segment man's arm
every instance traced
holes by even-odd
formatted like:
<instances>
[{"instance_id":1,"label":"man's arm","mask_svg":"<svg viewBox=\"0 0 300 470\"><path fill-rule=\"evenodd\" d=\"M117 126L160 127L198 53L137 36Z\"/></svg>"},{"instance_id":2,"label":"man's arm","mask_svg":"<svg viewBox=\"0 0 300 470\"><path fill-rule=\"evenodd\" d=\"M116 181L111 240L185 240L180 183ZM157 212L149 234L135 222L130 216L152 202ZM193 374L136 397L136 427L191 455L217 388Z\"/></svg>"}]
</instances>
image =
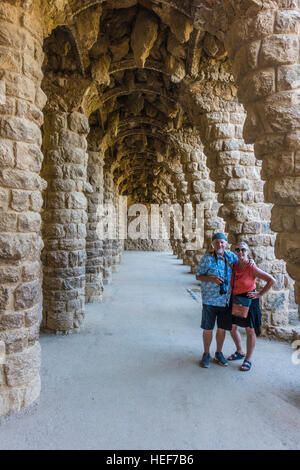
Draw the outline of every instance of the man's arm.
<instances>
[{"instance_id":1,"label":"man's arm","mask_svg":"<svg viewBox=\"0 0 300 470\"><path fill-rule=\"evenodd\" d=\"M196 279L199 281L206 282L214 282L219 285L223 283L223 279L222 278L218 276L200 275L196 275Z\"/></svg>"}]
</instances>

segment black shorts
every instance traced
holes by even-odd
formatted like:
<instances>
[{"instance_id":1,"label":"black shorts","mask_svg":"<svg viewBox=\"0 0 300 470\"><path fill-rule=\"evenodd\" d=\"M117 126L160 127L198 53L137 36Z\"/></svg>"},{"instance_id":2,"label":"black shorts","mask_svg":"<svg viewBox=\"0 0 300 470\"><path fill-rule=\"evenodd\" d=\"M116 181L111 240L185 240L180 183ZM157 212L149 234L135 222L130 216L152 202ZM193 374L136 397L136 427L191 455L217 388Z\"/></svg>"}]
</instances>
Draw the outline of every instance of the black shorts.
<instances>
[{"instance_id":1,"label":"black shorts","mask_svg":"<svg viewBox=\"0 0 300 470\"><path fill-rule=\"evenodd\" d=\"M213 330L217 319L217 327L228 331L232 331L232 319L231 310L228 306L224 307L214 306L203 304L201 328L205 330Z\"/></svg>"}]
</instances>

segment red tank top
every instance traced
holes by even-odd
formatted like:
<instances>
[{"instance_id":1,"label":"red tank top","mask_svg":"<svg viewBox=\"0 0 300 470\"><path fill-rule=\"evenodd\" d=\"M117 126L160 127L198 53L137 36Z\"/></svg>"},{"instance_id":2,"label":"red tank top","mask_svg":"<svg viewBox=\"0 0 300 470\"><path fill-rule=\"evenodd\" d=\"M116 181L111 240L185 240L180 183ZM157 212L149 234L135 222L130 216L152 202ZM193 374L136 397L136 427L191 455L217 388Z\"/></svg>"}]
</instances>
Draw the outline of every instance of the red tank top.
<instances>
[{"instance_id":1,"label":"red tank top","mask_svg":"<svg viewBox=\"0 0 300 470\"><path fill-rule=\"evenodd\" d=\"M255 269L255 266L249 266L247 263L241 271L238 271L238 263L235 263L232 276L233 292L234 295L238 295L244 293L250 292L256 289L256 278L252 278L252 274Z\"/></svg>"}]
</instances>

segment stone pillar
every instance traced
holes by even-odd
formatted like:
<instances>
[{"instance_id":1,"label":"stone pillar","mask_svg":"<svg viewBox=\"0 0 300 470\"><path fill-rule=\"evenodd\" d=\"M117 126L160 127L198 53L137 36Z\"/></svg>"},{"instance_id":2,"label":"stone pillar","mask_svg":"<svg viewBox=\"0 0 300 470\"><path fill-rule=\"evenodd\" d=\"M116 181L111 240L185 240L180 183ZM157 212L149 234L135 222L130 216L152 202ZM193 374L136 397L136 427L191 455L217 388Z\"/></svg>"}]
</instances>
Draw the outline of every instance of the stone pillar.
<instances>
[{"instance_id":1,"label":"stone pillar","mask_svg":"<svg viewBox=\"0 0 300 470\"><path fill-rule=\"evenodd\" d=\"M68 113L57 111L45 114L44 137L43 144L45 160L43 170L43 175L49 184L45 196L43 216L44 227L43 231L45 247L43 253L44 281L44 298L43 327L48 330L67 333L80 327L84 319L85 285L87 203L85 195L87 162L88 161L86 136L89 129L87 118L82 114L75 112Z\"/></svg>"},{"instance_id":2,"label":"stone pillar","mask_svg":"<svg viewBox=\"0 0 300 470\"><path fill-rule=\"evenodd\" d=\"M226 46L233 60L233 71L238 87L239 100L245 105L247 116L244 128L244 137L247 143L254 143L255 156L263 161L262 176L266 181L264 191L266 201L274 204L272 211L271 228L277 232L275 251L277 257L282 258L287 262L287 271L296 282L295 291L296 302L300 303L300 153L299 75L300 71L299 56L299 43L300 19L299 2L264 2L263 7L259 1L249 3L232 24L226 36Z\"/></svg>"},{"instance_id":3,"label":"stone pillar","mask_svg":"<svg viewBox=\"0 0 300 470\"><path fill-rule=\"evenodd\" d=\"M1 52L0 77L0 416L19 411L21 407L30 405L38 398L40 391L40 346L38 341L41 316L41 273L40 252L43 246L40 234L42 198L41 191L47 186L39 175L43 157L40 149L41 143L40 127L43 121L42 109L45 104L45 96L40 87L42 77L41 66L43 58L41 29L37 21L23 10L3 1L0 8ZM35 32L31 33L31 21L35 26Z\"/></svg>"},{"instance_id":4,"label":"stone pillar","mask_svg":"<svg viewBox=\"0 0 300 470\"><path fill-rule=\"evenodd\" d=\"M181 160L186 180L188 184L187 188L193 205L195 215L197 204L203 211L203 243L202 247L196 250L187 250L186 255L186 264L191 265L191 272L195 274L200 259L203 255L211 250L211 242L213 233L224 231L225 227L224 220L218 214L220 204L217 199L217 195L215 191L215 184L210 178L210 173L207 167L207 159L201 142L199 142L199 136L191 133L182 136L181 146L183 151Z\"/></svg>"},{"instance_id":5,"label":"stone pillar","mask_svg":"<svg viewBox=\"0 0 300 470\"><path fill-rule=\"evenodd\" d=\"M229 234L229 243L234 245L240 240L246 241L252 250L252 255L257 265L274 276L277 282L275 286L261 300L265 326L270 327L287 326L289 319L289 280L284 262L276 259L274 252L275 235L270 229L270 219L271 205L264 203L263 188L263 182L260 177L261 165L255 158L252 145L246 145L242 137L242 131L245 118L244 108L236 102L229 102L223 105L223 111L207 113L202 119L202 126L205 131L205 149L208 159L208 164L211 170L210 176L215 182L219 200L222 204L219 212L226 222L226 230Z\"/></svg>"},{"instance_id":6,"label":"stone pillar","mask_svg":"<svg viewBox=\"0 0 300 470\"><path fill-rule=\"evenodd\" d=\"M119 263L120 265L120 255L119 234L119 218L118 213L119 213L118 192L113 182L113 205L115 209L115 216L116 232L116 236L117 237L112 240L112 270L113 272L117 272L118 266Z\"/></svg>"},{"instance_id":7,"label":"stone pillar","mask_svg":"<svg viewBox=\"0 0 300 470\"><path fill-rule=\"evenodd\" d=\"M103 205L103 168L104 162L102 156L102 152L96 152L89 149L88 156L88 164L87 173L88 181L92 187L93 191L87 195L88 219L87 227L86 248L87 259L86 268L86 287L85 291L86 299L86 303L98 302L102 301L103 291L103 243L98 225L100 221L101 213L98 206Z\"/></svg>"},{"instance_id":8,"label":"stone pillar","mask_svg":"<svg viewBox=\"0 0 300 470\"><path fill-rule=\"evenodd\" d=\"M113 240L109 238L105 238L103 241L103 281L104 285L108 284L112 282L112 274L113 270L112 265L113 264L112 260ZM104 223L105 227L105 231L108 224L108 217L112 215L109 212L105 207L105 205L113 205L113 178L110 172L104 167L104 213L105 211L104 218L106 219Z\"/></svg>"}]
</instances>

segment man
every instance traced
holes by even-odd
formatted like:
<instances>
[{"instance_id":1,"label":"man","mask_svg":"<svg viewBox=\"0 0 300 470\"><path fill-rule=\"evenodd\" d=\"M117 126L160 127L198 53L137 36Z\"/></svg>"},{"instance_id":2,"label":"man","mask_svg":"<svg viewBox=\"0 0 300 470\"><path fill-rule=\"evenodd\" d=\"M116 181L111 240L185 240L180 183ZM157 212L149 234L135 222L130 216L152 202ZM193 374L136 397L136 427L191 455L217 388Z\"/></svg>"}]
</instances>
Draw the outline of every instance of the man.
<instances>
[{"instance_id":1,"label":"man","mask_svg":"<svg viewBox=\"0 0 300 470\"><path fill-rule=\"evenodd\" d=\"M228 307L231 293L231 278L233 265L238 261L238 257L230 251L225 250L227 245L227 237L222 233L215 233L212 238L212 243L214 250L213 255L207 254L202 257L199 263L196 274L196 279L201 281L202 301L203 305L201 327L203 331L204 354L200 362L201 367L208 368L210 365L210 356L209 352L213 334L213 329L217 319L217 330L216 337L217 349L215 355L215 359L221 366L227 366L228 363L222 352L226 331L231 331L232 325L231 313Z\"/></svg>"}]
</instances>

